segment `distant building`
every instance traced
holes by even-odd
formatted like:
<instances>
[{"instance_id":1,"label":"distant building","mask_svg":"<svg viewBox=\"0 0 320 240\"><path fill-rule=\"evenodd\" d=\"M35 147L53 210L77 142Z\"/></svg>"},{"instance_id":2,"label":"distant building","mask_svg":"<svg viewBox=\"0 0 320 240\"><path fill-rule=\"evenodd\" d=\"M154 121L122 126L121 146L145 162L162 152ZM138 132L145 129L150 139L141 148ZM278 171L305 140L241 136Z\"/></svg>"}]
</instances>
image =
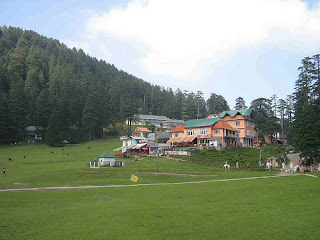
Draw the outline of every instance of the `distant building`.
<instances>
[{"instance_id":1,"label":"distant building","mask_svg":"<svg viewBox=\"0 0 320 240\"><path fill-rule=\"evenodd\" d=\"M232 146L236 146L237 131L231 127L228 123L223 121L218 118L209 118L205 119L196 119L190 120L185 122L184 125L180 125L176 128L171 131L172 137L168 142L171 146L182 147L204 147L202 146L221 148Z\"/></svg>"},{"instance_id":2,"label":"distant building","mask_svg":"<svg viewBox=\"0 0 320 240\"><path fill-rule=\"evenodd\" d=\"M147 128L137 127L132 134L133 137L142 137L152 141L155 141L155 133L154 133L150 130Z\"/></svg>"},{"instance_id":3,"label":"distant building","mask_svg":"<svg viewBox=\"0 0 320 240\"><path fill-rule=\"evenodd\" d=\"M158 141L164 143L168 141L171 137L171 135L169 131L165 131L167 132L164 132L160 135L157 137L156 138Z\"/></svg>"},{"instance_id":4,"label":"distant building","mask_svg":"<svg viewBox=\"0 0 320 240\"><path fill-rule=\"evenodd\" d=\"M135 116L136 120L132 121L132 125L153 125L157 127L170 128L175 127L184 122L183 120L177 120L171 119L165 116L149 115L144 115L140 114Z\"/></svg>"},{"instance_id":5,"label":"distant building","mask_svg":"<svg viewBox=\"0 0 320 240\"><path fill-rule=\"evenodd\" d=\"M210 147L223 148L233 146L253 147L254 143L257 139L257 131L255 127L255 121L251 118L252 109L246 109L242 110L237 110L225 111L218 115L211 115L204 119L197 119L189 120L178 126L171 131L171 137L168 142L172 147L176 146L191 147L201 147L206 146Z\"/></svg>"},{"instance_id":6,"label":"distant building","mask_svg":"<svg viewBox=\"0 0 320 240\"><path fill-rule=\"evenodd\" d=\"M108 167L124 166L124 162L120 161L116 161L116 156L115 156L109 152L105 152L100 156L98 161L93 161L89 163L90 167L91 168Z\"/></svg>"},{"instance_id":7,"label":"distant building","mask_svg":"<svg viewBox=\"0 0 320 240\"><path fill-rule=\"evenodd\" d=\"M26 136L27 138L32 139L42 139L41 134L39 132L38 127L34 126L29 126L25 128Z\"/></svg>"}]
</instances>

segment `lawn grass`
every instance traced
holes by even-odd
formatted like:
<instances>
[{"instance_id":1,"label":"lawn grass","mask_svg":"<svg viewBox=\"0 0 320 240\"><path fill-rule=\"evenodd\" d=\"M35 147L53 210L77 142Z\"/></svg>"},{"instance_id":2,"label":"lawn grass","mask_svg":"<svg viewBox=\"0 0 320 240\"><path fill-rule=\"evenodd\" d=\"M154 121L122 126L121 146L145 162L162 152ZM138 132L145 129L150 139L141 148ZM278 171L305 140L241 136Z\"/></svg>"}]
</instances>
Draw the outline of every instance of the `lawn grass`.
<instances>
[{"instance_id":1,"label":"lawn grass","mask_svg":"<svg viewBox=\"0 0 320 240\"><path fill-rule=\"evenodd\" d=\"M320 179L306 176L290 176L276 178L180 185L144 186L113 188L73 190L49 190L33 192L0 192L0 239L163 239L319 239L320 233L318 226L320 218ZM7 168L8 177L0 177L0 189L55 186L104 185L136 185L129 180L131 174L139 175L139 184L150 183L183 182L274 175L277 172L236 170L233 165L230 172L223 171L221 167L213 167L205 163L148 157L138 161L134 159L125 159L125 167L117 168L90 169L87 165L88 161L96 160L98 156L106 151L111 151L120 146L121 142L117 140L107 140L88 143L65 148L52 148L45 145L24 145L5 147L0 147L0 165ZM196 177L186 176L151 175L147 172L152 172L203 175ZM10 156L14 162L7 161Z\"/></svg>"},{"instance_id":2,"label":"lawn grass","mask_svg":"<svg viewBox=\"0 0 320 240\"><path fill-rule=\"evenodd\" d=\"M119 159L125 162L125 167L94 169L90 169L87 165L88 161L97 160L99 155L107 151L114 153L112 150L121 146L121 141L112 139L114 140L100 141L77 145L72 147L56 148L43 145L20 145L0 148L0 167L6 167L7 171L7 177L0 178L0 189L34 187L57 186L103 185L124 184L130 184L130 175L135 174L139 176L139 183L177 182L205 180L211 180L214 176L203 176L206 175L214 175L215 179L247 177L271 175L275 173L259 171L243 171L235 170L234 165L230 172L223 171L222 167L214 167L200 162L184 161L153 157L145 157L141 160L135 161L137 159ZM161 175L158 176L146 174L146 172L152 172L199 175L198 177ZM7 160L12 157L12 162Z\"/></svg>"},{"instance_id":3,"label":"lawn grass","mask_svg":"<svg viewBox=\"0 0 320 240\"><path fill-rule=\"evenodd\" d=\"M191 158L187 156L183 156L182 158L188 160L209 165L213 165L219 167L223 166L226 161L233 166L238 162L242 168L246 167L247 163L250 163L251 166L258 167L260 156L260 149L248 147L244 148L240 148L234 147L229 149L223 149L219 151L214 149L208 149L210 150L205 149L201 150L197 156ZM268 146L262 146L261 155L262 162L266 161L269 157L274 157L278 159L282 159L286 149L280 146L266 145ZM181 158L181 156L178 157Z\"/></svg>"},{"instance_id":4,"label":"lawn grass","mask_svg":"<svg viewBox=\"0 0 320 240\"><path fill-rule=\"evenodd\" d=\"M292 176L280 178L208 183L184 185L150 186L63 191L17 192L6 192L0 194L1 208L1 239L147 239L319 239L320 232L319 228L320 212L319 204L320 196L320 179L303 176Z\"/></svg>"}]
</instances>

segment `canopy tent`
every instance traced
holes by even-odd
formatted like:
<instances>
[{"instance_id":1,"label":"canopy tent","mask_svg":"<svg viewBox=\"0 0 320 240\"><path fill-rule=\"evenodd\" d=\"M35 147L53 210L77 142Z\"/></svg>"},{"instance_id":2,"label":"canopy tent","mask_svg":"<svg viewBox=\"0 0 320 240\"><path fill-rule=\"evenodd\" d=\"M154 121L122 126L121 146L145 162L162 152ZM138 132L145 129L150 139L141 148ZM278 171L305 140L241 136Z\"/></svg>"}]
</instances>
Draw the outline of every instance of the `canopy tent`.
<instances>
[{"instance_id":1,"label":"canopy tent","mask_svg":"<svg viewBox=\"0 0 320 240\"><path fill-rule=\"evenodd\" d=\"M178 142L182 143L186 143L191 142L197 137L195 136L188 136L184 138L183 138Z\"/></svg>"},{"instance_id":2,"label":"canopy tent","mask_svg":"<svg viewBox=\"0 0 320 240\"><path fill-rule=\"evenodd\" d=\"M174 143L178 142L181 138L182 137L174 137L170 139L167 143Z\"/></svg>"},{"instance_id":3,"label":"canopy tent","mask_svg":"<svg viewBox=\"0 0 320 240\"><path fill-rule=\"evenodd\" d=\"M138 149L142 148L142 147L147 145L147 142L143 143L142 143L132 146L131 149Z\"/></svg>"}]
</instances>

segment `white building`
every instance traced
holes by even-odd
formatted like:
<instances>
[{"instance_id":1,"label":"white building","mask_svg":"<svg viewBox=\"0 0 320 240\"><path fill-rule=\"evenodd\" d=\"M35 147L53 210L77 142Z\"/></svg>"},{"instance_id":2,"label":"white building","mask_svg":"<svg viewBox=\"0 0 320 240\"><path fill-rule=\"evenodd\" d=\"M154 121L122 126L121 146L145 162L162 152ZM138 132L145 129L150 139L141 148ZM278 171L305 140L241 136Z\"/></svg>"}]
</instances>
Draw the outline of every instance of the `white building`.
<instances>
[{"instance_id":1,"label":"white building","mask_svg":"<svg viewBox=\"0 0 320 240\"><path fill-rule=\"evenodd\" d=\"M136 115L136 120L131 122L134 125L153 125L157 127L170 128L171 128L175 127L184 122L183 120L179 120L171 119L165 116L150 115L146 115L138 114L140 115Z\"/></svg>"}]
</instances>

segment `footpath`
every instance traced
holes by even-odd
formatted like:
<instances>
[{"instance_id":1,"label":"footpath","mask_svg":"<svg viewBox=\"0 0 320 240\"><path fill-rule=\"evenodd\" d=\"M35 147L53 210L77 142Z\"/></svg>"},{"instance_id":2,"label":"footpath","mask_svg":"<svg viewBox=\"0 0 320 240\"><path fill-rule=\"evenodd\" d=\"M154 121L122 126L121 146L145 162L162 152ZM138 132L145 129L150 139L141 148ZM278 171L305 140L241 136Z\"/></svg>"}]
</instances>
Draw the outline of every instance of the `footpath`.
<instances>
[{"instance_id":1,"label":"footpath","mask_svg":"<svg viewBox=\"0 0 320 240\"><path fill-rule=\"evenodd\" d=\"M281 177L296 176L303 175L313 177L318 177L313 175L307 174L299 174L281 173L281 174L274 176L253 177L247 178L224 179L218 180L197 181L189 182L167 183L162 183L140 184L133 184L133 183L129 185L114 185L96 186L92 185L86 186L77 186L55 187L48 187L28 188L6 189L1 189L0 192L8 192L27 191L34 191L55 190L66 190L87 189L109 188L139 187L150 186L180 185L189 184L213 183L214 182L224 182L235 181L252 180L261 179L276 178Z\"/></svg>"}]
</instances>

